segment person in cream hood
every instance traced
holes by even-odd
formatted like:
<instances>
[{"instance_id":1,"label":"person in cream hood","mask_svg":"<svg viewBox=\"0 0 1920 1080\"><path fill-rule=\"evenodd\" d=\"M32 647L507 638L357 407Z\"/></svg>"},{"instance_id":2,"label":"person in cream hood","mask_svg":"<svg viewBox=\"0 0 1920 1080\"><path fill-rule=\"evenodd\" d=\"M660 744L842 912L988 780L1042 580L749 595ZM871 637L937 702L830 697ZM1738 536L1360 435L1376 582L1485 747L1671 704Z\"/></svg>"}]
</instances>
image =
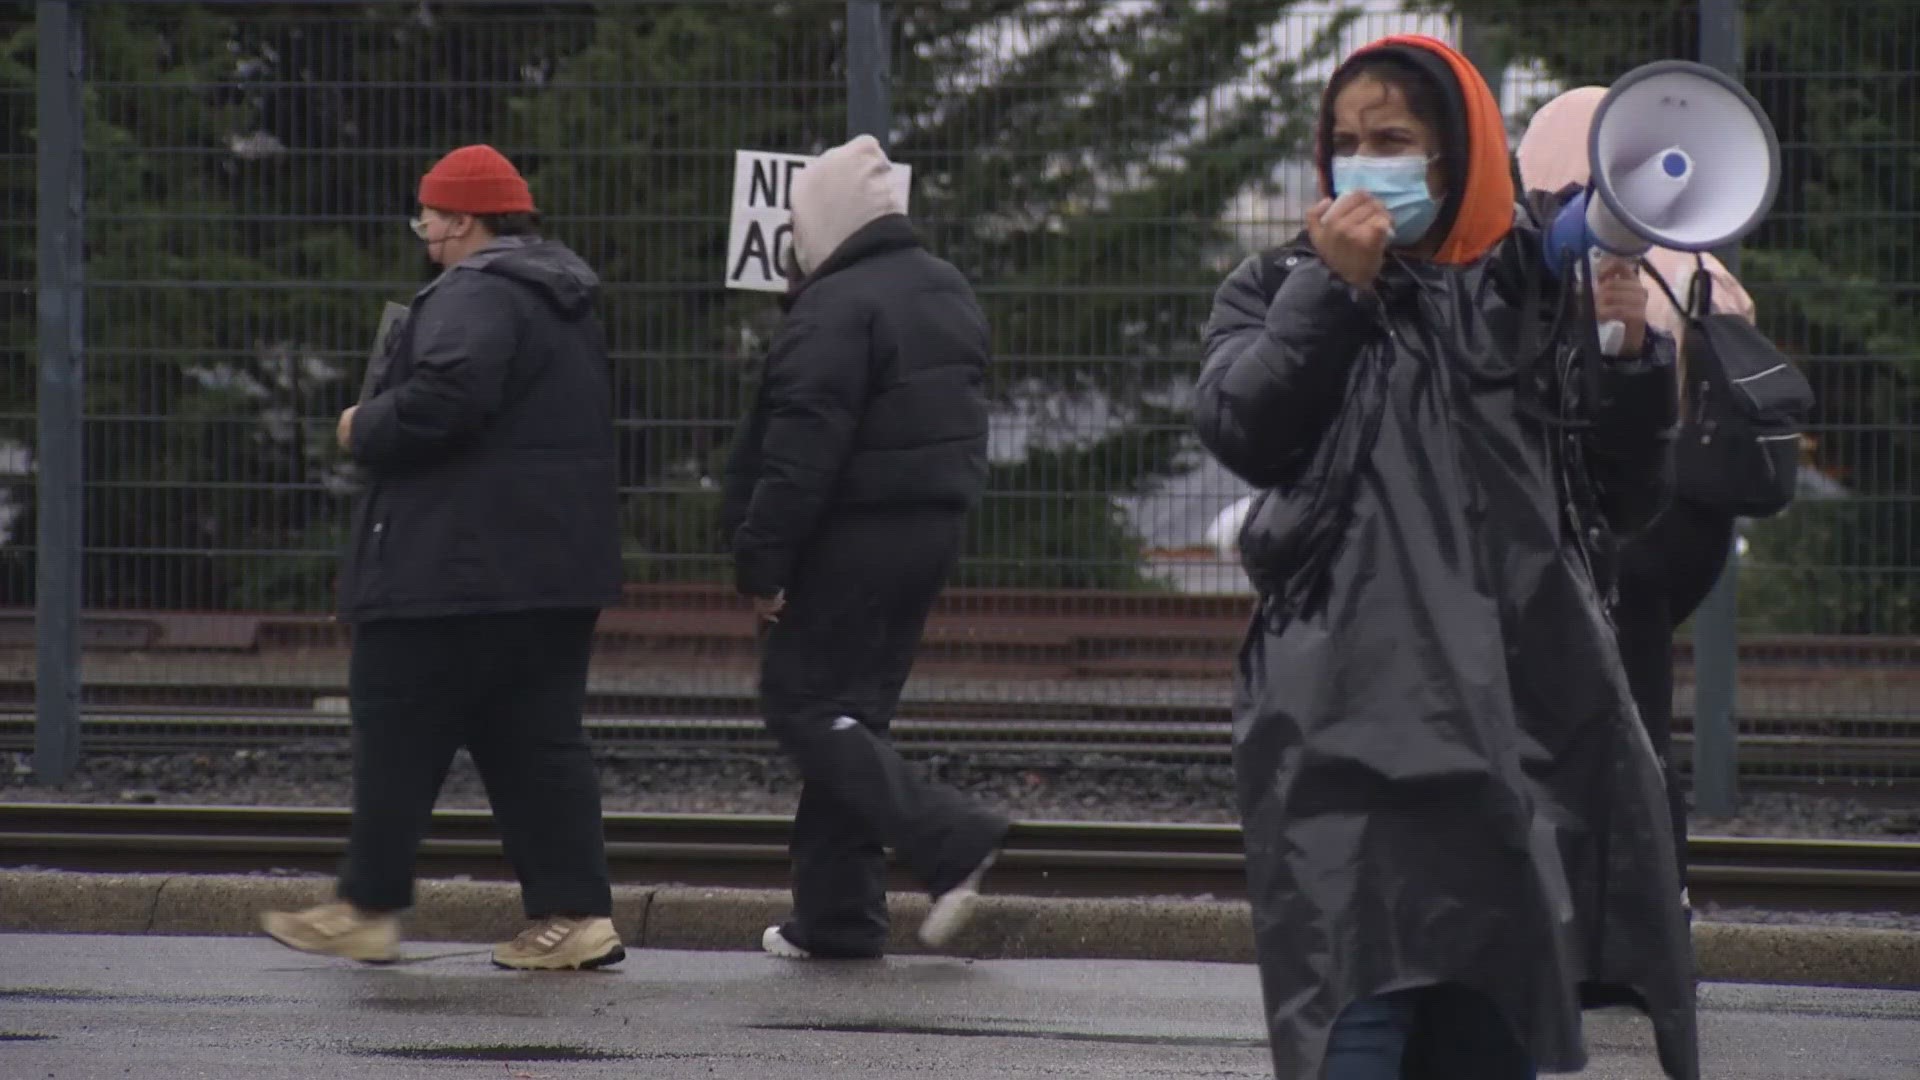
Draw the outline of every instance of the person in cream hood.
<instances>
[{"instance_id":1,"label":"person in cream hood","mask_svg":"<svg viewBox=\"0 0 1920 1080\"><path fill-rule=\"evenodd\" d=\"M1730 511L1686 497L1689 491L1713 486L1681 472L1672 501L1652 526L1618 545L1618 601L1613 612L1621 655L1641 719L1665 769L1675 850L1683 882L1686 874L1687 803L1670 750L1673 691L1673 631L1688 619L1717 581L1731 550L1736 519ZM1590 178L1587 145L1593 118L1608 89L1589 85L1567 91L1542 106L1532 118L1515 154L1526 187L1550 192L1587 185ZM1748 293L1719 259L1657 247L1646 251L1641 277L1649 297L1647 323L1679 341L1684 340L1685 316L1671 300L1687 301L1695 273L1710 274L1714 310L1753 321L1756 309ZM1677 354L1683 399L1686 393L1684 349ZM1652 276L1662 278L1674 293L1671 299Z\"/></svg>"},{"instance_id":2,"label":"person in cream hood","mask_svg":"<svg viewBox=\"0 0 1920 1080\"><path fill-rule=\"evenodd\" d=\"M792 836L793 918L763 933L765 951L791 959L881 956L888 934L883 847L892 847L934 899L920 937L939 948L958 931L1008 827L1007 819L912 773L885 737L932 605L957 560L968 513L982 495L987 471L987 404L982 384L990 347L987 322L964 275L926 250L906 215L886 154L874 138L863 136L823 154L796 177L791 197L796 268L754 405L742 424L727 471L723 509L739 591L752 598L763 633L760 690L764 721L801 770L803 785Z\"/></svg>"}]
</instances>

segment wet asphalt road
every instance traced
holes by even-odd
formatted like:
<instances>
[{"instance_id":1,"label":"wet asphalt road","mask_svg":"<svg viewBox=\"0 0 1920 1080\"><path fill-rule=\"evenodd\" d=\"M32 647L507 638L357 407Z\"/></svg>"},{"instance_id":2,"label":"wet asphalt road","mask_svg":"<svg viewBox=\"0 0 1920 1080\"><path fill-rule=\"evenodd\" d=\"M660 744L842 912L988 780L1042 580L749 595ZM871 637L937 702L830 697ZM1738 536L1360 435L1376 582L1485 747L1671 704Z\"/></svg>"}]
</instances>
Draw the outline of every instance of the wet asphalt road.
<instances>
[{"instance_id":1,"label":"wet asphalt road","mask_svg":"<svg viewBox=\"0 0 1920 1080\"><path fill-rule=\"evenodd\" d=\"M262 939L0 934L0 1080L242 1080L475 1077L530 1080L620 1077L774 1080L825 1077L937 1077L941 1080L1268 1076L1253 969L1244 966L1173 963L902 959L844 964L795 964L748 953L639 952L608 973L531 975L494 970L483 946L412 945L409 963L381 969L301 956ZM1743 1080L1913 1080L1920 1075L1920 993L1710 985L1702 991L1707 1077ZM1655 1079L1643 1021L1624 1013L1590 1015L1591 1080Z\"/></svg>"}]
</instances>

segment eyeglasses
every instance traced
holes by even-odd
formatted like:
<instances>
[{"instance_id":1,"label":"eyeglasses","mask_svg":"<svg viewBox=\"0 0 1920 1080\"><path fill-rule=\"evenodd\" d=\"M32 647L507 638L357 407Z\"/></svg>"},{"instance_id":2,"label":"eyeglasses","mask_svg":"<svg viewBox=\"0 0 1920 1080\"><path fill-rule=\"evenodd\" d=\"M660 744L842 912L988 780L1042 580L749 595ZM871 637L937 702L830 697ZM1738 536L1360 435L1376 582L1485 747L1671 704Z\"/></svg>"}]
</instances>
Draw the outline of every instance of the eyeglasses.
<instances>
[{"instance_id":1,"label":"eyeglasses","mask_svg":"<svg viewBox=\"0 0 1920 1080\"><path fill-rule=\"evenodd\" d=\"M429 239L429 224L424 218L416 217L409 220L409 228L418 239L425 240Z\"/></svg>"}]
</instances>

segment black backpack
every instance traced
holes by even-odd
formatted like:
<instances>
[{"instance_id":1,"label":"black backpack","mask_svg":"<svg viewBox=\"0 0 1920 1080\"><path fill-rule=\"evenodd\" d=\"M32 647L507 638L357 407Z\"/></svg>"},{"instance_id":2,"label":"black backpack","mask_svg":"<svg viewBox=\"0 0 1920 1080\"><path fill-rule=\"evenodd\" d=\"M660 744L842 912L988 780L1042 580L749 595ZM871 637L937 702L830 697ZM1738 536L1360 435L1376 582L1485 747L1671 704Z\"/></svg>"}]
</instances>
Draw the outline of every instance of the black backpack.
<instances>
[{"instance_id":1,"label":"black backpack","mask_svg":"<svg viewBox=\"0 0 1920 1080\"><path fill-rule=\"evenodd\" d=\"M1768 518L1784 510L1795 497L1801 449L1801 425L1816 400L1809 382L1752 323L1738 316L1712 312L1712 278L1699 258L1687 304L1681 304L1666 281L1649 268L1649 272L1685 318L1686 413L1675 443L1676 499L1750 518Z\"/></svg>"}]
</instances>

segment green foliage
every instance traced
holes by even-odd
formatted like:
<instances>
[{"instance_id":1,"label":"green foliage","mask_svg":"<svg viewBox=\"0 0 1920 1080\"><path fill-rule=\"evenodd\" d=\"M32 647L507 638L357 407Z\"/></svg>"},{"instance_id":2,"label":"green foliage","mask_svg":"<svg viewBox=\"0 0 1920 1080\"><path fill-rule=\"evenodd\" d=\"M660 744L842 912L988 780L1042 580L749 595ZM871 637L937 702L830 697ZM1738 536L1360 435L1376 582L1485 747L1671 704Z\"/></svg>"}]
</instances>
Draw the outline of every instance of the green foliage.
<instances>
[{"instance_id":1,"label":"green foliage","mask_svg":"<svg viewBox=\"0 0 1920 1080\"><path fill-rule=\"evenodd\" d=\"M804 153L844 126L843 94L830 62L839 31L817 5L782 14L743 5L608 6L600 14L584 47L560 60L544 90L515 98L510 107L516 143L532 148L527 169L538 200L551 211L549 233L575 247L607 283L608 336L616 351L623 415L634 418L623 444L625 475L684 487L716 472L757 372L759 346L769 339L778 314L766 297L721 287L735 151L742 148ZM719 541L714 529L659 523L690 522L702 511L674 504L677 496L646 498L633 514L648 551L712 572L717 563L686 558L713 553ZM741 79L740 72L764 73L795 85L763 85Z\"/></svg>"},{"instance_id":2,"label":"green foliage","mask_svg":"<svg viewBox=\"0 0 1920 1080\"><path fill-rule=\"evenodd\" d=\"M1740 628L1749 633L1920 634L1920 596L1912 566L1884 566L1875 554L1888 548L1903 549L1914 543L1911 535L1895 535L1910 529L1908 510L1893 501L1858 500L1799 503L1778 518L1753 524L1749 532L1750 549L1740 576Z\"/></svg>"},{"instance_id":3,"label":"green foliage","mask_svg":"<svg viewBox=\"0 0 1920 1080\"><path fill-rule=\"evenodd\" d=\"M732 570L719 529L721 493L717 487L679 485L658 487L629 497L625 502L623 528L625 566L629 583L651 583L722 580Z\"/></svg>"},{"instance_id":4,"label":"green foliage","mask_svg":"<svg viewBox=\"0 0 1920 1080\"><path fill-rule=\"evenodd\" d=\"M1087 445L1033 451L1018 463L993 465L986 498L970 519L966 556L957 580L962 585L1005 588L1141 589L1153 587L1142 571L1144 553L1116 499L1173 468L1186 442L1180 427L1165 423L1167 416L1155 414L1162 424L1126 430ZM1135 477L1131 485L1115 486L1114 477Z\"/></svg>"}]
</instances>

